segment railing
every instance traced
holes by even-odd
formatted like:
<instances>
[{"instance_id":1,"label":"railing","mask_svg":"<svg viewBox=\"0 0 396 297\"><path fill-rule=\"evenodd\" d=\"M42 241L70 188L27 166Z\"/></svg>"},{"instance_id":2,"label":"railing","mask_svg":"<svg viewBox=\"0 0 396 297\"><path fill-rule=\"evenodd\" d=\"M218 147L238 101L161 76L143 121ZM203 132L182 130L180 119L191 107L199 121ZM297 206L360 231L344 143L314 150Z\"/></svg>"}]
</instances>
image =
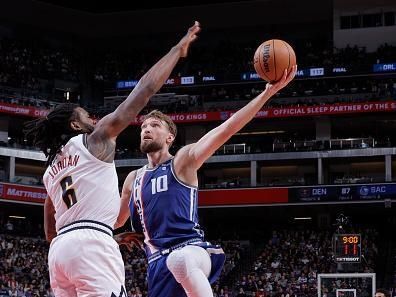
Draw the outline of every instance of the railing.
<instances>
[{"instance_id":1,"label":"railing","mask_svg":"<svg viewBox=\"0 0 396 297\"><path fill-rule=\"evenodd\" d=\"M367 183L382 182L384 181L383 178L373 177L345 177L341 178L337 178L334 180L334 184L354 184Z\"/></svg>"},{"instance_id":2,"label":"railing","mask_svg":"<svg viewBox=\"0 0 396 297\"><path fill-rule=\"evenodd\" d=\"M341 149L372 148L376 146L376 140L370 137L368 138L354 138L340 139L318 140L291 140L286 142L278 141L273 141L273 152L280 151L306 151L331 149Z\"/></svg>"},{"instance_id":3,"label":"railing","mask_svg":"<svg viewBox=\"0 0 396 297\"><path fill-rule=\"evenodd\" d=\"M375 139L373 138L349 138L347 139L330 139L329 143L330 149L335 148L343 149L348 148L362 148L375 147Z\"/></svg>"},{"instance_id":4,"label":"railing","mask_svg":"<svg viewBox=\"0 0 396 297\"><path fill-rule=\"evenodd\" d=\"M228 144L224 145L219 149L217 151L218 154L243 154L250 153L250 146L248 146L244 143L240 144Z\"/></svg>"},{"instance_id":5,"label":"railing","mask_svg":"<svg viewBox=\"0 0 396 297\"><path fill-rule=\"evenodd\" d=\"M10 103L12 103L23 106L32 106L45 108L49 109L59 104L59 102L51 101L54 95L50 94L41 93L29 90L21 89L14 88L0 85L0 100Z\"/></svg>"}]
</instances>

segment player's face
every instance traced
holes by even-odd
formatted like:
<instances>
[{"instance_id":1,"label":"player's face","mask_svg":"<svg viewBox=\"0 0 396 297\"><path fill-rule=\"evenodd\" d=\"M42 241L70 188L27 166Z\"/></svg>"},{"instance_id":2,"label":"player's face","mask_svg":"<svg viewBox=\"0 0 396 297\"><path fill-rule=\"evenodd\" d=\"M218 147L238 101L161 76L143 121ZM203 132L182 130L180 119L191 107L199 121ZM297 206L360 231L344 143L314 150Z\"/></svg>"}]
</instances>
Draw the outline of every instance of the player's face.
<instances>
[{"instance_id":1,"label":"player's face","mask_svg":"<svg viewBox=\"0 0 396 297\"><path fill-rule=\"evenodd\" d=\"M77 107L75 110L77 113L78 114L77 119L76 121L78 126L81 130L82 133L90 133L94 130L96 122L93 118L91 118L88 112L82 108L81 107Z\"/></svg>"},{"instance_id":2,"label":"player's face","mask_svg":"<svg viewBox=\"0 0 396 297\"><path fill-rule=\"evenodd\" d=\"M376 292L375 297L385 297L385 294L383 293L377 293Z\"/></svg>"},{"instance_id":3,"label":"player's face","mask_svg":"<svg viewBox=\"0 0 396 297\"><path fill-rule=\"evenodd\" d=\"M141 128L141 137L140 150L144 153L149 153L159 151L167 144L167 140L169 137L170 133L166 123L156 118L148 118L142 123Z\"/></svg>"}]
</instances>

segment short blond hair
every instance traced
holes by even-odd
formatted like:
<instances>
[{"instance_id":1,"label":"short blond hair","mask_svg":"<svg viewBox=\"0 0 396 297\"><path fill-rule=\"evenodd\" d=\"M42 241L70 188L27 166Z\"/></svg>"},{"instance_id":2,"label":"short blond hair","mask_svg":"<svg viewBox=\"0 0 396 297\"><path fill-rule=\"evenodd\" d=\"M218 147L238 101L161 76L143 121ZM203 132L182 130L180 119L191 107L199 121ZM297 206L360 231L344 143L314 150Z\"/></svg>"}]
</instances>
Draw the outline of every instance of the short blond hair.
<instances>
[{"instance_id":1,"label":"short blond hair","mask_svg":"<svg viewBox=\"0 0 396 297\"><path fill-rule=\"evenodd\" d=\"M159 120L164 121L168 126L169 131L173 134L176 139L177 133L177 128L175 124L171 118L167 115L158 110L154 110L144 116L142 122L150 118L155 118Z\"/></svg>"}]
</instances>

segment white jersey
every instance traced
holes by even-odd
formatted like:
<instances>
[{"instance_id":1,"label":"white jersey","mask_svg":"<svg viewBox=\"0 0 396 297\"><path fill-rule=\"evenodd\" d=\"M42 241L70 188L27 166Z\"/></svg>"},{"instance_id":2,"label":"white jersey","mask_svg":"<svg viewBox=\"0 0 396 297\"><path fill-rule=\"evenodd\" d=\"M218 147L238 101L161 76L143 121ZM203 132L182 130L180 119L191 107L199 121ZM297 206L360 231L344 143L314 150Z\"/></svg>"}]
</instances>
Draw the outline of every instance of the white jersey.
<instances>
[{"instance_id":1,"label":"white jersey","mask_svg":"<svg viewBox=\"0 0 396 297\"><path fill-rule=\"evenodd\" d=\"M52 201L56 212L55 216L57 233L64 226L79 220L93 220L107 225L113 228L119 213L120 205L120 198L117 175L114 162L110 163L105 162L98 159L89 152L85 145L87 136L86 134L81 134L70 139L45 172L43 180L48 194Z\"/></svg>"}]
</instances>

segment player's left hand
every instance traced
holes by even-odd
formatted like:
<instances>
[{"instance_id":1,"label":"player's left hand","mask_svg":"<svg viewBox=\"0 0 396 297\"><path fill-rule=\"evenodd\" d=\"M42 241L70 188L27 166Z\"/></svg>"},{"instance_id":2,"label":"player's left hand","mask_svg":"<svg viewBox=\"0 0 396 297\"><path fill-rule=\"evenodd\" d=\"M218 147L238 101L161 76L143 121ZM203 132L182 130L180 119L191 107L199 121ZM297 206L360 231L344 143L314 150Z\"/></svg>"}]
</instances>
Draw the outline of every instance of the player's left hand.
<instances>
[{"instance_id":1,"label":"player's left hand","mask_svg":"<svg viewBox=\"0 0 396 297\"><path fill-rule=\"evenodd\" d=\"M181 57L186 57L188 53L189 48L191 43L196 40L201 29L200 24L198 21L195 21L194 25L189 28L187 33L179 42L177 46L180 48L181 52Z\"/></svg>"},{"instance_id":2,"label":"player's left hand","mask_svg":"<svg viewBox=\"0 0 396 297\"><path fill-rule=\"evenodd\" d=\"M127 250L132 251L133 246L134 246L140 249L143 249L143 245L144 235L139 233L133 232L126 232L115 235L114 236L114 240L120 245L124 245L129 249Z\"/></svg>"}]
</instances>

